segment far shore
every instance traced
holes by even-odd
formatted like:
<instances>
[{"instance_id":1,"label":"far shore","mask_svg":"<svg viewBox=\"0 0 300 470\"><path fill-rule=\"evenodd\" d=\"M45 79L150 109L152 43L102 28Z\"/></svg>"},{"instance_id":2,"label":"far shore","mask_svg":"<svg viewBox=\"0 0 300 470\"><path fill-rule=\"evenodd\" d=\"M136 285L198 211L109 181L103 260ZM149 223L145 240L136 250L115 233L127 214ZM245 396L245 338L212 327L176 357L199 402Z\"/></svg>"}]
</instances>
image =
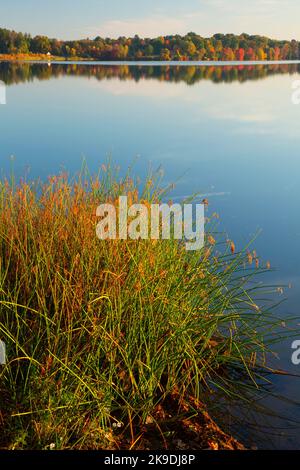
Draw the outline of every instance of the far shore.
<instances>
[{"instance_id":1,"label":"far shore","mask_svg":"<svg viewBox=\"0 0 300 470\"><path fill-rule=\"evenodd\" d=\"M137 65L150 66L154 64L156 65L177 66L185 66L196 65L200 66L215 65L221 66L234 65L238 66L243 65L271 65L294 64L300 64L300 60L279 60L275 61L267 60L243 61L224 61L220 60L190 61L181 60L175 61L151 60L128 60L124 61L116 60L110 60L102 61L94 60L90 58L74 57L50 56L46 54L18 54L14 55L8 54L0 54L0 62L33 62L53 64L58 63L80 63L106 65L125 65L132 66Z\"/></svg>"},{"instance_id":2,"label":"far shore","mask_svg":"<svg viewBox=\"0 0 300 470\"><path fill-rule=\"evenodd\" d=\"M70 60L83 61L90 60L79 57L69 58L68 57L56 56L50 56L46 54L0 54L0 61L70 61Z\"/></svg>"}]
</instances>

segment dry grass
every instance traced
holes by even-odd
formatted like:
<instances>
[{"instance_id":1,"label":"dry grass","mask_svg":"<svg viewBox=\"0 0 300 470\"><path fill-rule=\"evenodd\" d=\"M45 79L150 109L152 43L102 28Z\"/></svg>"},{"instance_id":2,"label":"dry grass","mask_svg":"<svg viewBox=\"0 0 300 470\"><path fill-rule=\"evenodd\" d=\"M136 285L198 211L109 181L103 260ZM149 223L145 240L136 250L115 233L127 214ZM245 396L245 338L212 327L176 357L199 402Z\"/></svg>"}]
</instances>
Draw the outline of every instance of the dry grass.
<instances>
[{"instance_id":1,"label":"dry grass","mask_svg":"<svg viewBox=\"0 0 300 470\"><path fill-rule=\"evenodd\" d=\"M97 449L124 446L135 448L143 435L144 425L151 423L161 437L161 447L166 441L156 412L176 395L176 403L171 414L181 413L186 420L194 413L204 414L204 407L194 405L217 391L221 397L232 396L247 400L262 380L261 369L265 364L269 340L274 340L273 331L278 326L269 311L256 297L264 295L264 287L254 284L253 276L259 271L249 266L249 253L238 253L231 242L215 240L212 234L208 234L206 246L201 252L188 252L175 240L159 242L149 240L101 241L96 238L96 207L103 202L117 202L119 195L127 194L131 200L150 204L166 195L153 175L140 192L138 183L128 176L123 179L117 178L109 166L103 168L100 176L92 178L87 174L71 180L65 175L50 178L46 184L36 182L15 184L14 180L0 182L0 337L7 345L8 363L0 368L1 431L0 446L12 449L46 449L51 444L58 449Z\"/></svg>"}]
</instances>

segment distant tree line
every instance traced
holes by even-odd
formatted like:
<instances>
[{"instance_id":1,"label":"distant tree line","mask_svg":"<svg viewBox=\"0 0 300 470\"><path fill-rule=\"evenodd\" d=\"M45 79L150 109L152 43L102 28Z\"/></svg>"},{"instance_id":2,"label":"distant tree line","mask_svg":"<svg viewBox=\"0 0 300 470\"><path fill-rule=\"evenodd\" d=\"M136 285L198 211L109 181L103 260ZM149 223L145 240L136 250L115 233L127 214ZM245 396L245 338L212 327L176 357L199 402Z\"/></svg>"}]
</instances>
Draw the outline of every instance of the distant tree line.
<instances>
[{"instance_id":1,"label":"distant tree line","mask_svg":"<svg viewBox=\"0 0 300 470\"><path fill-rule=\"evenodd\" d=\"M137 35L132 38L121 37L114 39L97 37L93 39L88 39L73 41L63 41L56 39L51 39L45 36L38 36L32 37L28 34L19 33L5 29L0 29L0 54L48 54L68 58L77 57L96 60L162 60L166 61L175 60L181 61L194 60L220 60L224 61L263 60L295 60L300 59L300 53L299 42L295 40L289 41L274 40L263 36L243 34L239 35L227 34L216 34L209 39L192 32L184 36L176 35L158 37L153 39L149 38L141 38Z\"/></svg>"}]
</instances>

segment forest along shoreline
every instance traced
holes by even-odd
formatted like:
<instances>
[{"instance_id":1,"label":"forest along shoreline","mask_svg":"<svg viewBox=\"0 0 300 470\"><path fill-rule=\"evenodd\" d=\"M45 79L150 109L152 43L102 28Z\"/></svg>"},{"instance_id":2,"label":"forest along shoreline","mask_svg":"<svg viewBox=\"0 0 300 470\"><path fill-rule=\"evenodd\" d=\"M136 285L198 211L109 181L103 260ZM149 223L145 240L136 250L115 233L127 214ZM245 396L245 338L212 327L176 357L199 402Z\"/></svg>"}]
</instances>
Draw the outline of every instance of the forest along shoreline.
<instances>
[{"instance_id":1,"label":"forest along shoreline","mask_svg":"<svg viewBox=\"0 0 300 470\"><path fill-rule=\"evenodd\" d=\"M218 33L208 38L203 37L193 32L189 33L184 36L178 35L161 36L154 38L140 38L137 34L133 37L105 38L98 36L93 39L86 39L66 41L49 38L43 35L32 37L31 35L0 28L0 53L8 59L14 59L21 56L23 60L33 59L38 60L46 57L61 58L69 60L126 61L139 60L154 61L256 61L300 60L299 40L277 40L257 35L251 35L244 33L240 35Z\"/></svg>"}]
</instances>

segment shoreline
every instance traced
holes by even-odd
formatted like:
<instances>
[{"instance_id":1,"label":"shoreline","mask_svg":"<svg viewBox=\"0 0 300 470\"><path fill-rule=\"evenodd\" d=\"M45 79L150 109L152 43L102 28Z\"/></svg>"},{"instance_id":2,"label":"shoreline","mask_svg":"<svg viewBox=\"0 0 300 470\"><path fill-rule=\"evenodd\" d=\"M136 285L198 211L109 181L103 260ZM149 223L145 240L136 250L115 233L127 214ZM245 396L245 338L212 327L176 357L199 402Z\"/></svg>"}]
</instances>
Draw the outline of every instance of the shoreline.
<instances>
[{"instance_id":1,"label":"shoreline","mask_svg":"<svg viewBox=\"0 0 300 470\"><path fill-rule=\"evenodd\" d=\"M20 54L18 55L0 54L0 62L35 63L41 63L54 64L58 63L77 64L83 63L86 65L113 65L136 66L151 66L155 65L160 66L236 66L267 65L277 65L300 64L300 60L281 60L273 61L269 60L243 61L224 61L220 60L216 61L211 60L199 61L187 61L183 60L175 61L149 60L128 60L124 61L116 60L112 60L100 61L87 58L76 57L72 58L58 56L56 57L39 54L25 55Z\"/></svg>"}]
</instances>

